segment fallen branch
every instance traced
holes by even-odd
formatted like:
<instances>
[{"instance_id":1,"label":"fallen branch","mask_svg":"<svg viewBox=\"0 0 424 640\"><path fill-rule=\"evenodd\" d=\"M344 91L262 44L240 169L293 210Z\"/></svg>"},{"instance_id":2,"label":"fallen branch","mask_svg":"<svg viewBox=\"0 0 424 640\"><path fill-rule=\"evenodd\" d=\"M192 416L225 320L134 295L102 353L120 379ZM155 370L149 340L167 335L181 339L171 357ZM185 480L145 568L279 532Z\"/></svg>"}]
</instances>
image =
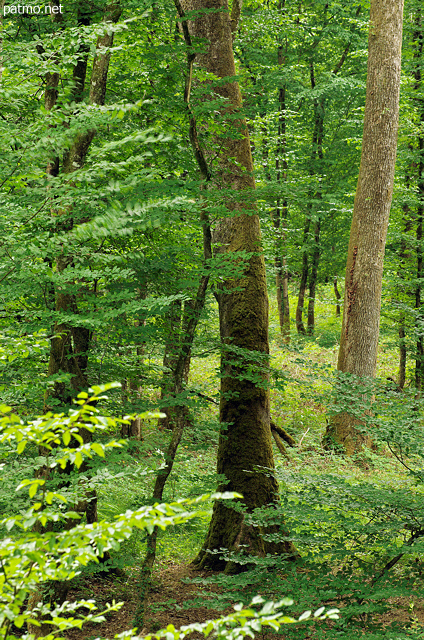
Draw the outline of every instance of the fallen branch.
<instances>
[{"instance_id":1,"label":"fallen branch","mask_svg":"<svg viewBox=\"0 0 424 640\"><path fill-rule=\"evenodd\" d=\"M271 430L271 432L276 434L283 440L291 447L292 447L296 446L296 442L293 437L288 434L283 428L277 425L271 420L270 424Z\"/></svg>"},{"instance_id":2,"label":"fallen branch","mask_svg":"<svg viewBox=\"0 0 424 640\"><path fill-rule=\"evenodd\" d=\"M279 449L280 453L288 460L290 459L286 449L281 439L275 430L271 429L272 436L273 436L278 449Z\"/></svg>"}]
</instances>

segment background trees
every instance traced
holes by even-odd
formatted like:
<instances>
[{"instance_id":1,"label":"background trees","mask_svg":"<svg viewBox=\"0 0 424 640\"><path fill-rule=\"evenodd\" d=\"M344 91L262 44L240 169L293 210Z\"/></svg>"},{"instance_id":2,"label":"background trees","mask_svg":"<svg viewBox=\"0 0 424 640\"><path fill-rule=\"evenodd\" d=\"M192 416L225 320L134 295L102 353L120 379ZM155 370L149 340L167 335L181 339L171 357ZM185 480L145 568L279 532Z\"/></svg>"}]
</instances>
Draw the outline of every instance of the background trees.
<instances>
[{"instance_id":1,"label":"background trees","mask_svg":"<svg viewBox=\"0 0 424 640\"><path fill-rule=\"evenodd\" d=\"M362 635L365 615L378 617L388 601L420 589L420 563L422 524L420 490L411 490L411 477L387 469L401 460L421 487L420 465L406 456L422 458L421 412L422 162L421 9L411 1L407 8L399 153L383 282L383 315L377 375L370 398L347 385L344 400L373 423L374 443L388 458L366 451L360 461L369 477L342 458L337 463L321 448L326 416L341 407L333 401L335 357L341 330L333 282L343 291L349 229L361 149L367 54L368 8L362 3L285 1L259 5L234 3L229 17L224 4L122 3L118 22L112 4L73 3L58 22L28 14L3 19L0 100L0 202L1 400L28 419L48 408L67 412L80 388L112 380L122 382L101 405L107 414L132 415L130 422L109 429L128 440L126 449L84 468L84 481L99 492L99 514L108 517L153 500L229 486L243 492L249 511L242 513L240 503L216 506L213 520L177 532L170 546L176 556L180 542L190 548L190 560L201 547L200 563L230 571L255 566L248 576L221 582L228 593L234 588L281 595L286 588L300 593L305 608L325 590L326 598L342 601L349 622L336 628L345 638ZM0 456L9 462L6 478L46 464L34 448L21 463L5 446ZM124 551L117 551L110 563L140 566L146 539L134 537ZM66 481L71 501L86 491L72 464ZM23 506L4 488L4 510L12 515ZM139 412L160 408L166 415L150 421ZM285 439L272 451L270 410L275 433ZM290 572L284 564L296 546L299 556ZM378 322L378 295L368 307ZM99 84L91 73L100 65L104 73ZM140 479L140 468L145 466L155 474ZM166 541L156 529L159 553ZM222 547L216 555L205 553L205 548ZM310 632L284 630L297 638ZM307 564L307 572L297 571L298 561ZM51 481L63 484L64 478L54 473ZM270 325L267 320L267 296L271 304ZM214 472L217 450L220 476ZM379 336L375 322L373 349Z\"/></svg>"}]
</instances>

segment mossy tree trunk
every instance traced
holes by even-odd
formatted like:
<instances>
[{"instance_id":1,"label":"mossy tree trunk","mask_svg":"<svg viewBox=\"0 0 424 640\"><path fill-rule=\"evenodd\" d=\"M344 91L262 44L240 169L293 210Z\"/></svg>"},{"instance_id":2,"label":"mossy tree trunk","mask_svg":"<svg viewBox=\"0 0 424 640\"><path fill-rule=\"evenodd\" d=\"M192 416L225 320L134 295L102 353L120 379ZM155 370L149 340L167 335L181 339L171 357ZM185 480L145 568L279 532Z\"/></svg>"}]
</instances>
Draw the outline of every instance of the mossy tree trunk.
<instances>
[{"instance_id":1,"label":"mossy tree trunk","mask_svg":"<svg viewBox=\"0 0 424 640\"><path fill-rule=\"evenodd\" d=\"M213 235L219 252L228 257L229 264L235 262L240 265L239 252L248 252L249 257L245 258L242 274L227 280L217 295L219 304L220 330L222 345L220 420L222 426L219 442L217 469L227 480L218 489L240 492L244 497L243 502L248 511L266 505L275 504L278 500L278 484L272 472L274 465L270 425L268 379L268 303L264 261L262 253L259 219L254 210L254 183L252 158L248 133L245 120L239 113L242 103L238 82L231 80L219 82L214 92L225 102L220 112L227 131L215 136L207 157L215 159L211 169L211 185L230 194L234 197L223 195L231 214L219 222ZM226 0L186 0L182 3L184 11L198 11L198 16L189 25L191 36L206 42L203 52L197 54L196 59L200 67L218 78L233 78L236 74L233 55L230 19ZM235 552L244 544L249 553L262 554L271 549L261 538L257 529L247 524L243 513L217 501L205 543L195 562L197 566L229 571L237 570L237 566L215 554L211 554L206 550L224 548ZM283 543L272 551L294 553L291 543ZM243 191L243 198L234 195ZM257 468L267 468L265 474Z\"/></svg>"},{"instance_id":2,"label":"mossy tree trunk","mask_svg":"<svg viewBox=\"0 0 424 640\"><path fill-rule=\"evenodd\" d=\"M389 215L391 205L397 144L402 34L403 0L372 0L368 46L368 66L363 141L358 183L355 199L346 270L343 320L337 370L367 379L374 378L376 370L381 298L383 262ZM331 419L327 434L332 441L342 446L347 454L354 454L369 440L358 427L358 419L346 412L342 411Z\"/></svg>"}]
</instances>

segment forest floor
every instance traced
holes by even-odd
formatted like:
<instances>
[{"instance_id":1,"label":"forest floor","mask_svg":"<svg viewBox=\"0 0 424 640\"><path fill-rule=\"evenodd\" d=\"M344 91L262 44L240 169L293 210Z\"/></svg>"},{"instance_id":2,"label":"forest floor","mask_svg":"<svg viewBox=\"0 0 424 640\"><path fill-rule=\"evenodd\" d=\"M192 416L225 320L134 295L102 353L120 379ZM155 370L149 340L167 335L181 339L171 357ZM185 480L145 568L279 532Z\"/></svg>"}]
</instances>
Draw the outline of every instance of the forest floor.
<instances>
[{"instance_id":1,"label":"forest floor","mask_svg":"<svg viewBox=\"0 0 424 640\"><path fill-rule=\"evenodd\" d=\"M186 579L210 576L211 572L200 572L195 570L188 564L176 564L169 562L155 570L145 608L144 628L140 631L142 635L155 632L172 624L177 628L197 622L199 623L220 617L224 612L204 607L185 608L188 601L210 588L200 587L185 582ZM81 630L74 629L67 634L68 640L90 640L97 637L112 638L117 634L132 628L138 604L137 576L135 572L128 574L125 580L113 578L108 580L103 578L87 581L79 587L71 591L68 597L76 600L85 597L96 600L99 610L112 600L124 602L122 608L118 611L107 614L105 622L88 624Z\"/></svg>"},{"instance_id":2,"label":"forest floor","mask_svg":"<svg viewBox=\"0 0 424 640\"><path fill-rule=\"evenodd\" d=\"M231 612L231 608L225 611L205 608L207 607L185 608L187 602L211 587L198 587L184 581L188 579L209 576L211 572L200 572L195 570L188 564L175 564L170 562L154 572L151 589L146 603L144 625L139 635L143 636L166 628L170 623L176 628L194 623L200 623L210 619L214 619ZM86 582L83 588L74 589L69 595L71 599L78 599L83 596L95 599L99 608L113 600L123 602L123 607L118 611L107 614L105 622L85 625L82 630L75 629L67 633L68 640L92 640L100 638L112 638L118 634L130 629L134 626L134 618L138 604L137 575L132 572L124 581L113 578L109 580L99 579ZM380 616L379 621L383 628L395 621L406 625L414 624L420 626L424 624L424 599L415 602L411 612L409 597L392 599L391 603L392 607L391 611ZM267 632L266 635L269 640L274 640L283 636ZM194 640L204 637L193 633L190 637ZM364 638L368 634L365 627Z\"/></svg>"},{"instance_id":3,"label":"forest floor","mask_svg":"<svg viewBox=\"0 0 424 640\"><path fill-rule=\"evenodd\" d=\"M271 390L272 418L295 438L297 447L289 450L289 459L285 459L275 450L277 471L283 486L290 485L292 491L307 478L328 481L337 477L351 484L385 489L405 487L408 493L412 483L407 473L387 451L369 452L363 458L353 461L323 451L321 443L326 427L326 406L331 386L328 371L335 367L340 331L340 318L333 318L334 311L325 300L318 300L316 305L322 321L313 340L294 337L290 349L279 344L279 333L274 304L271 310L272 366L279 370L283 384ZM204 576L192 568L189 563L204 540L208 524L207 518L177 529L167 530L160 539L150 592L146 604L142 635L156 632L172 624L177 628L189 624L217 618L232 610L186 607L194 597L201 598L202 590L217 590L216 586L188 584L185 580ZM82 578L70 595L70 599L94 598L100 610L113 600L124 603L119 611L108 614L104 623L85 625L82 631L74 630L66 635L71 640L91 640L99 638L112 638L116 634L132 628L138 604L138 569L141 565L145 550L145 543L140 533L120 552L125 559L126 578ZM181 497L193 497L214 491L217 479L214 473L216 453L217 413L215 403L195 406L197 431L185 434L163 500L172 501ZM102 517L112 519L118 514L149 503L152 476L147 475L131 480L131 492L128 491L128 480L118 475L99 493L99 505ZM377 616L381 631L386 639L384 629L393 622L401 623L407 638L411 629L424 632L424 600L417 591L408 595L403 591L400 597L385 598L391 610ZM120 464L129 466L146 464L152 471L161 460L158 455L165 445L167 435L157 430L156 423L143 425L144 440L133 453ZM219 365L218 355L212 354L205 358L193 358L189 384L198 385L205 397L214 397L219 388L215 370ZM379 377L396 377L397 362L388 331L383 322L379 353ZM364 623L358 635L374 637ZM278 638L275 634L266 633L268 639ZM343 517L339 524L344 532ZM295 593L286 594L297 600ZM371 544L370 553L376 552Z\"/></svg>"}]
</instances>

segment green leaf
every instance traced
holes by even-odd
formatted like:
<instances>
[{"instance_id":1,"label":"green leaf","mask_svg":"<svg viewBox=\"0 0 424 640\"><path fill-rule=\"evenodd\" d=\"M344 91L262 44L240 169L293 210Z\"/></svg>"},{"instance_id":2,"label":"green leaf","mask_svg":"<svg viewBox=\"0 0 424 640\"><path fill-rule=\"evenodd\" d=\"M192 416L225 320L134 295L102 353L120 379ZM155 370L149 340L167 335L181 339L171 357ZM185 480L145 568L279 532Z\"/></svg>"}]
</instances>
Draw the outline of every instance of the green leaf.
<instances>
[{"instance_id":1,"label":"green leaf","mask_svg":"<svg viewBox=\"0 0 424 640\"><path fill-rule=\"evenodd\" d=\"M298 619L298 621L302 621L306 620L311 617L312 612L309 610L308 610L301 614L301 615Z\"/></svg>"},{"instance_id":2,"label":"green leaf","mask_svg":"<svg viewBox=\"0 0 424 640\"><path fill-rule=\"evenodd\" d=\"M29 490L29 497L32 498L35 496L38 490L39 483L36 481L31 484ZM44 482L45 481L41 482L44 483Z\"/></svg>"},{"instance_id":3,"label":"green leaf","mask_svg":"<svg viewBox=\"0 0 424 640\"><path fill-rule=\"evenodd\" d=\"M105 456L104 450L102 445L100 443L94 442L92 443L91 443L90 447L98 456L103 457Z\"/></svg>"},{"instance_id":4,"label":"green leaf","mask_svg":"<svg viewBox=\"0 0 424 640\"><path fill-rule=\"evenodd\" d=\"M17 452L18 454L22 454L25 449L27 443L25 440L21 440L18 444L17 448Z\"/></svg>"}]
</instances>

